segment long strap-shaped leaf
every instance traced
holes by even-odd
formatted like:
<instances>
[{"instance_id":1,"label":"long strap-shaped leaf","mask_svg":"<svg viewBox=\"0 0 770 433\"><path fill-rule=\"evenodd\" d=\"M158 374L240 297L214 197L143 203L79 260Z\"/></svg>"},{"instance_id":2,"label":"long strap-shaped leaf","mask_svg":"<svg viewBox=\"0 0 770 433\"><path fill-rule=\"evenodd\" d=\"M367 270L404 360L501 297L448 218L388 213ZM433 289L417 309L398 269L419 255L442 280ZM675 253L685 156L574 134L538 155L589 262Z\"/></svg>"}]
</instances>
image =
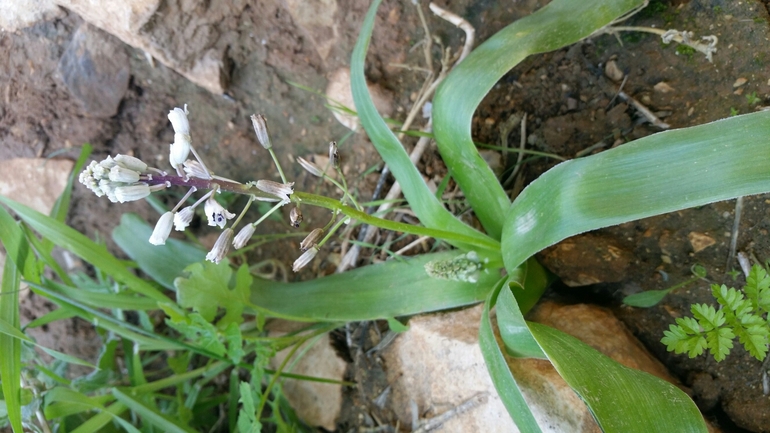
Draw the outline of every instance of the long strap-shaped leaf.
<instances>
[{"instance_id":1,"label":"long strap-shaped leaf","mask_svg":"<svg viewBox=\"0 0 770 433\"><path fill-rule=\"evenodd\" d=\"M553 168L529 185L514 202L507 213L502 237L503 255L506 268L512 270L538 251L568 237L586 231L731 198L770 191L770 112L761 112L732 118L690 128L659 133L593 156L563 163Z\"/></svg>"},{"instance_id":2,"label":"long strap-shaped leaf","mask_svg":"<svg viewBox=\"0 0 770 433\"><path fill-rule=\"evenodd\" d=\"M353 96L360 120L363 126L380 155L388 165L391 171L402 187L403 193L409 203L411 208L426 227L447 230L482 239L490 238L465 224L448 212L430 191L399 141L378 113L369 94L364 75L364 63L371 36L377 9L382 0L374 0L367 14L351 58L351 83ZM469 246L458 242L450 242L455 246L467 249L473 249Z\"/></svg>"},{"instance_id":3,"label":"long strap-shaped leaf","mask_svg":"<svg viewBox=\"0 0 770 433\"><path fill-rule=\"evenodd\" d=\"M489 166L479 155L471 139L471 120L475 110L485 95L502 76L529 55L551 51L576 42L589 36L597 30L644 4L644 0L555 0L531 15L516 21L499 32L478 47L454 69L437 91L433 106L434 128L438 148L453 177L462 189L488 234L494 238L499 238L506 212L510 204L509 200Z\"/></svg>"}]
</instances>

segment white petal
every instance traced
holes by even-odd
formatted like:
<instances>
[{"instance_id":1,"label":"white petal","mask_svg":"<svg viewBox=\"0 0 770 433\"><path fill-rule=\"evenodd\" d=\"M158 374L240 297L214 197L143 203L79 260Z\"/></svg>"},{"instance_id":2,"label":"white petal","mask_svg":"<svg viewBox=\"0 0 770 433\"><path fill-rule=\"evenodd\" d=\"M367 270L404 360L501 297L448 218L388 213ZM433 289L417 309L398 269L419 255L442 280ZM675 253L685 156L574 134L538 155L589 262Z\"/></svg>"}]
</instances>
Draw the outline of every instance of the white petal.
<instances>
[{"instance_id":1,"label":"white petal","mask_svg":"<svg viewBox=\"0 0 770 433\"><path fill-rule=\"evenodd\" d=\"M172 226L174 219L174 213L169 211L163 214L158 221L149 240L150 243L154 245L164 245L166 240L170 234Z\"/></svg>"}]
</instances>

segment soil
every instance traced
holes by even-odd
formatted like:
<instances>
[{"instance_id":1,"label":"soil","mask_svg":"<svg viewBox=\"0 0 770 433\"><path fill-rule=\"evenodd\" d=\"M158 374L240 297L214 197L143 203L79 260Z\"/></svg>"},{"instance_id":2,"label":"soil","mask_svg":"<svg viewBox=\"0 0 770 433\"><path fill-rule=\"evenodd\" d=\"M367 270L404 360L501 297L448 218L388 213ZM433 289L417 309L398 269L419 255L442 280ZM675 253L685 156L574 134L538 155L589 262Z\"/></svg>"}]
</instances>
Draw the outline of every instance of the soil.
<instances>
[{"instance_id":1,"label":"soil","mask_svg":"<svg viewBox=\"0 0 770 433\"><path fill-rule=\"evenodd\" d=\"M75 33L84 23L75 13L13 33L0 35L0 89L3 102L0 106L0 159L41 156L75 159L83 142L94 146L94 160L118 153L130 154L163 167L173 132L165 116L169 109L188 103L194 144L213 171L238 180L261 178L278 180L277 172L254 138L248 115L259 111L267 116L276 152L299 190L327 188L292 163L294 157L325 153L327 141L338 139L348 181L368 200L378 180L379 162L363 134L350 135L334 118L321 97L288 84L293 81L322 91L331 72L346 65L367 6L354 0L339 0L334 44L320 48L318 35L296 23L278 0L265 2L258 8L238 8L238 15L213 24L229 46L227 93L215 96L159 63L150 63L144 53L104 34L104 40L126 54L130 76L115 115L94 114L68 91L58 65ZM711 64L702 55L662 44L657 36L641 33L600 36L561 50L527 59L502 79L484 100L474 117L473 131L476 141L499 145L503 139L500 127L513 116L526 112L528 147L570 158L589 148L596 152L660 131L642 120L635 109L616 97L619 84L604 76L605 65L612 60L627 77L622 90L651 109L675 129L752 111L770 103L768 9L762 1L692 0L654 3L627 24L691 30L697 35L717 34L720 44ZM611 307L642 342L692 391L693 398L707 416L726 431L770 431L770 398L762 393L762 364L738 348L721 364L705 356L693 359L667 352L659 339L675 318L688 314L691 303L713 303L707 282L699 282L674 292L655 307L646 309L622 307L622 297L645 290L665 289L689 278L692 264L704 265L712 282L740 286L725 273L738 266L727 261L736 203L723 202L600 230L588 240L599 252L613 248L622 259L611 265L558 259L558 249L547 250L540 256L553 272L571 282L573 275L590 275L594 284L578 288L557 284L547 295L576 302L592 302ZM411 49L424 35L412 2L387 0L379 10L367 65L366 76L392 94L395 118L403 120L425 75L393 64L421 65L422 49ZM159 215L144 201L116 206L76 186L68 224L90 237L101 237L116 254L122 255L109 236L123 212L136 212L152 224ZM340 431L367 425L371 413L379 413L369 399L383 389L381 365L356 349L343 347L352 361L350 377L363 385L345 395L351 402L339 423ZM542 6L539 1L525 0L509 5L485 0L438 2L471 21L481 42L506 25ZM770 258L768 196L746 197L739 228L738 248L763 260ZM274 258L290 266L298 245L266 244L253 252L252 261ZM458 48L462 32L431 15L425 8L431 30L445 45ZM541 158L526 161L516 190L556 164L557 160ZM318 265L291 279L333 272L342 252L338 241ZM419 165L430 177L440 179L447 172L433 148ZM365 351L372 347L375 323L352 329ZM288 215L260 226L260 233L288 232ZM328 212L305 212L308 229L327 224ZM213 244L215 237L198 222L192 226L204 244ZM694 234L714 240L714 244L696 252L690 239ZM504 136L509 143L520 143L518 126ZM169 194L162 199L172 206L181 194ZM49 307L25 313L30 321ZM365 254L358 264L377 259L374 254ZM205 50L192 39L189 50Z\"/></svg>"}]
</instances>

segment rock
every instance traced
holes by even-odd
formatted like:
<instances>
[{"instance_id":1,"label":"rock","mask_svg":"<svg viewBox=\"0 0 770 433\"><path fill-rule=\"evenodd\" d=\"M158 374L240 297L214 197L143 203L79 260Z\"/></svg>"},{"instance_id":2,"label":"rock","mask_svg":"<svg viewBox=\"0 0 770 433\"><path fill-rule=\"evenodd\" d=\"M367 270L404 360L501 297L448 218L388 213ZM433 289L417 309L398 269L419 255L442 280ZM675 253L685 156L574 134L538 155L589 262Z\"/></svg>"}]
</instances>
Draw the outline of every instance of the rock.
<instances>
[{"instance_id":1,"label":"rock","mask_svg":"<svg viewBox=\"0 0 770 433\"><path fill-rule=\"evenodd\" d=\"M283 393L297 414L305 423L332 431L336 429L336 420L342 409L342 385L286 379L283 382ZM294 366L292 373L335 380L343 382L347 363L338 357L331 344L329 334L325 333L318 339L310 339L313 343ZM267 326L272 337L303 329L307 324L282 320L273 320ZM271 368L277 369L286 358L292 348L288 348L279 352L270 360ZM300 352L306 349L300 348Z\"/></svg>"},{"instance_id":2,"label":"rock","mask_svg":"<svg viewBox=\"0 0 770 433\"><path fill-rule=\"evenodd\" d=\"M338 9L338 5L336 0L324 0L309 2L301 0L285 0L284 4L286 9L290 14L295 25L304 33L307 38L315 47L321 59L326 60L332 50L338 43L339 31L335 17Z\"/></svg>"},{"instance_id":3,"label":"rock","mask_svg":"<svg viewBox=\"0 0 770 433\"><path fill-rule=\"evenodd\" d=\"M227 16L237 14L245 7L245 3L237 5L229 4L195 13L186 9L192 5L163 2L159 0L107 0L99 2L96 8L91 0L54 0L60 5L75 12L89 23L115 36L127 44L144 51L150 56L170 68L175 70L191 81L215 94L222 94L226 87L229 76L224 66L229 42L215 26Z\"/></svg>"},{"instance_id":4,"label":"rock","mask_svg":"<svg viewBox=\"0 0 770 433\"><path fill-rule=\"evenodd\" d=\"M618 282L624 279L628 267L633 259L633 255L627 251L612 244L610 240L602 236L594 234L585 234L570 238L543 251L540 256L545 266L561 278L567 286L576 287L599 283Z\"/></svg>"},{"instance_id":5,"label":"rock","mask_svg":"<svg viewBox=\"0 0 770 433\"><path fill-rule=\"evenodd\" d=\"M654 85L653 89L657 92L664 93L668 93L674 91L674 90L669 84L664 81L661 81Z\"/></svg>"},{"instance_id":6,"label":"rock","mask_svg":"<svg viewBox=\"0 0 770 433\"><path fill-rule=\"evenodd\" d=\"M715 244L717 240L705 234L692 231L688 235L688 239L693 249L693 253L697 253Z\"/></svg>"},{"instance_id":7,"label":"rock","mask_svg":"<svg viewBox=\"0 0 770 433\"><path fill-rule=\"evenodd\" d=\"M85 24L78 28L62 56L58 66L59 71L68 90L73 97L78 100L86 113L92 117L103 118L108 118L117 114L119 105L127 89L130 75L130 69L127 56L122 44L114 40L111 36L92 26Z\"/></svg>"},{"instance_id":8,"label":"rock","mask_svg":"<svg viewBox=\"0 0 770 433\"><path fill-rule=\"evenodd\" d=\"M733 88L737 88L742 86L747 83L748 80L745 78L741 77L737 79L736 80L733 84Z\"/></svg>"},{"instance_id":9,"label":"rock","mask_svg":"<svg viewBox=\"0 0 770 433\"><path fill-rule=\"evenodd\" d=\"M37 158L17 158L0 162L0 194L30 207L48 216L55 202L61 194L66 186L67 180L74 165L72 161Z\"/></svg>"},{"instance_id":10,"label":"rock","mask_svg":"<svg viewBox=\"0 0 770 433\"><path fill-rule=\"evenodd\" d=\"M623 71L619 68L615 60L609 60L605 66L605 75L612 80L616 82L620 82L625 75Z\"/></svg>"},{"instance_id":11,"label":"rock","mask_svg":"<svg viewBox=\"0 0 770 433\"><path fill-rule=\"evenodd\" d=\"M49 20L62 17L65 13L52 0L13 0L0 3L0 31L13 32L33 25L39 21Z\"/></svg>"},{"instance_id":12,"label":"rock","mask_svg":"<svg viewBox=\"0 0 770 433\"><path fill-rule=\"evenodd\" d=\"M355 104L352 97L350 70L346 66L337 70L331 74L325 93L329 101L329 104L333 106L341 105L355 111ZM390 116L392 112L392 96L387 93L376 85L368 84L368 88L378 112L383 116ZM332 112L336 119L342 124L353 131L357 130L359 126L359 122L357 117L333 109Z\"/></svg>"}]
</instances>

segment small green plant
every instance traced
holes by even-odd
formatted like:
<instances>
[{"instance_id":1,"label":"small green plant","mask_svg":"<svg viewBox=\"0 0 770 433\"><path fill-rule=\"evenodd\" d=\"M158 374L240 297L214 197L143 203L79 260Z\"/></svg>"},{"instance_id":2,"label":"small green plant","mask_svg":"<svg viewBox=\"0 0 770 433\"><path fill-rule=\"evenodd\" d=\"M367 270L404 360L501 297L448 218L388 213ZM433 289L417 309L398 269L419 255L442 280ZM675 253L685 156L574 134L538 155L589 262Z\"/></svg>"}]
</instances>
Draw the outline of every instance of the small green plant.
<instances>
[{"instance_id":1,"label":"small green plant","mask_svg":"<svg viewBox=\"0 0 770 433\"><path fill-rule=\"evenodd\" d=\"M730 112L729 116L732 117L736 116L740 114L740 111L734 107L730 107Z\"/></svg>"},{"instance_id":2,"label":"small green plant","mask_svg":"<svg viewBox=\"0 0 770 433\"><path fill-rule=\"evenodd\" d=\"M716 284L711 286L712 294L721 308L717 310L713 306L705 304L695 304L691 306L692 317L676 318L676 325L671 325L661 342L667 346L668 351L673 351L678 354L686 352L690 358L701 355L707 348L716 361L721 361L729 354L736 336L745 349L755 358L761 361L765 359L768 351L768 338L770 331L767 316L770 311L770 278L765 269L758 265L753 265L746 284L742 291Z\"/></svg>"},{"instance_id":3,"label":"small green plant","mask_svg":"<svg viewBox=\"0 0 770 433\"><path fill-rule=\"evenodd\" d=\"M691 60L696 51L693 47L686 45L677 45L676 50L677 55L681 55L687 58L687 60Z\"/></svg>"},{"instance_id":4,"label":"small green plant","mask_svg":"<svg viewBox=\"0 0 770 433\"><path fill-rule=\"evenodd\" d=\"M685 281L663 290L650 290L628 296L624 298L622 302L625 304L633 307L648 308L658 304L666 295L675 290L706 278L707 272L705 268L698 264L696 264L691 267L691 272L693 277Z\"/></svg>"},{"instance_id":5,"label":"small green plant","mask_svg":"<svg viewBox=\"0 0 770 433\"><path fill-rule=\"evenodd\" d=\"M755 91L748 94L746 95L746 99L749 105L755 105L761 102L761 98L757 96L757 92Z\"/></svg>"}]
</instances>

